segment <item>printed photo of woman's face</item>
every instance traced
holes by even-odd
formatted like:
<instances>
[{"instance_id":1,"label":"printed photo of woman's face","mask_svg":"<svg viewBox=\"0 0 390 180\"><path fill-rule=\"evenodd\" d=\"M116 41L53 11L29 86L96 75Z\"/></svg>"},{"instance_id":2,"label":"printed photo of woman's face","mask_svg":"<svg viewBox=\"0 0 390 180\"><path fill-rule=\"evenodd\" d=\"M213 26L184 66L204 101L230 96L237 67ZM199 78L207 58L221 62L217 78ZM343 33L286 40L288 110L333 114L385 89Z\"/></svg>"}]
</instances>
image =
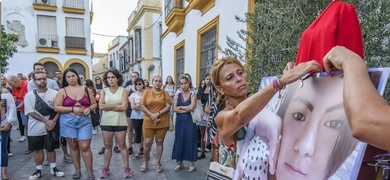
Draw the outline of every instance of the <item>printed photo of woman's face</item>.
<instances>
[{"instance_id":1,"label":"printed photo of woman's face","mask_svg":"<svg viewBox=\"0 0 390 180\"><path fill-rule=\"evenodd\" d=\"M331 159L337 157L334 153L342 153L337 151L349 151L343 154L350 154L354 148L342 149L336 149L334 144L347 142L352 143L352 146L356 146L357 141L352 136L350 132L342 133L342 131L348 131L348 123L343 104L343 78L338 76L317 77L311 78L304 81L304 85L301 88L296 85L290 85L287 91L291 91L286 94L292 98L286 98L281 107L286 103L284 113L278 113L283 119L282 138L276 172L276 177L278 180L291 179L328 179L335 171L331 169L339 169L331 166L340 166L347 157L338 157L339 164ZM339 137L346 135L346 137Z\"/></svg>"}]
</instances>

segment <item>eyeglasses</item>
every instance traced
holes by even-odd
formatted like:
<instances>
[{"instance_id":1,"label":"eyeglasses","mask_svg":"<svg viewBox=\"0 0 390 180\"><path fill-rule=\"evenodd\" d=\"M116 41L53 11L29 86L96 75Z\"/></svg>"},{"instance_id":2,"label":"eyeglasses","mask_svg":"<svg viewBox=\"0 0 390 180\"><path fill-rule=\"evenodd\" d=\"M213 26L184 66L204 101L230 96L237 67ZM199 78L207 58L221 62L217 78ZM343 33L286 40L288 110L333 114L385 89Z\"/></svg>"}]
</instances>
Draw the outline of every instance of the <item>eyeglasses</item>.
<instances>
[{"instance_id":1,"label":"eyeglasses","mask_svg":"<svg viewBox=\"0 0 390 180\"><path fill-rule=\"evenodd\" d=\"M45 81L48 79L45 78L39 78L34 80L39 81L43 81L41 80Z\"/></svg>"},{"instance_id":2,"label":"eyeglasses","mask_svg":"<svg viewBox=\"0 0 390 180\"><path fill-rule=\"evenodd\" d=\"M138 86L144 85L141 83L136 83L137 87Z\"/></svg>"},{"instance_id":3,"label":"eyeglasses","mask_svg":"<svg viewBox=\"0 0 390 180\"><path fill-rule=\"evenodd\" d=\"M54 73L57 75L61 75L63 73Z\"/></svg>"}]
</instances>

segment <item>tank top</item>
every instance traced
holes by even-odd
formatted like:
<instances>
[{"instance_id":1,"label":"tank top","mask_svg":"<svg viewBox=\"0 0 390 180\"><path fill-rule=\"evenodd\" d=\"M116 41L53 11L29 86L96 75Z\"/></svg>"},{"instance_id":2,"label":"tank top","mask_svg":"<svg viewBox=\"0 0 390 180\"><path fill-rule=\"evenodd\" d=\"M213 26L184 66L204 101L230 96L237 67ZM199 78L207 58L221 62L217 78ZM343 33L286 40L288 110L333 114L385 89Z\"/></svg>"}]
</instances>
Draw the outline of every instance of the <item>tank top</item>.
<instances>
[{"instance_id":1,"label":"tank top","mask_svg":"<svg viewBox=\"0 0 390 180\"><path fill-rule=\"evenodd\" d=\"M101 126L127 126L127 119L125 111L119 111L121 112L113 111L106 111L104 109L102 113ZM126 88L120 87L118 87L118 89L114 94L107 88L104 89L105 95L105 99L104 99L106 104L118 104L122 103L122 96L125 89Z\"/></svg>"},{"instance_id":2,"label":"tank top","mask_svg":"<svg viewBox=\"0 0 390 180\"><path fill-rule=\"evenodd\" d=\"M72 107L76 105L78 101L79 104L80 102L80 106L86 107L90 106L89 100L87 95L86 95L84 90L84 94L82 98L78 100L76 100L68 96L67 93L66 88L64 88L64 89L66 96L64 99L63 104L63 106L68 107Z\"/></svg>"}]
</instances>

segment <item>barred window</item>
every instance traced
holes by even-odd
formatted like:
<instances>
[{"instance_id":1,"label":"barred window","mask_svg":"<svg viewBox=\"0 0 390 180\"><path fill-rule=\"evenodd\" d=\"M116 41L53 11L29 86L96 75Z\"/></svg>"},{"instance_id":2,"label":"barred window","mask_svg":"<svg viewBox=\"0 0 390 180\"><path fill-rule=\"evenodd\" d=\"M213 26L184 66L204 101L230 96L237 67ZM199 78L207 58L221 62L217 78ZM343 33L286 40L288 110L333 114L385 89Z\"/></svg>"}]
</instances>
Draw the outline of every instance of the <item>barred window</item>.
<instances>
[{"instance_id":1,"label":"barred window","mask_svg":"<svg viewBox=\"0 0 390 180\"><path fill-rule=\"evenodd\" d=\"M200 80L204 78L206 74L208 74L209 73L214 62L216 57L216 27L214 27L209 30L201 35L201 40L200 69Z\"/></svg>"},{"instance_id":2,"label":"barred window","mask_svg":"<svg viewBox=\"0 0 390 180\"><path fill-rule=\"evenodd\" d=\"M177 48L175 54L176 52L176 81L175 81L177 86L179 87L180 85L179 81L180 77L184 74L184 46L183 46L179 48Z\"/></svg>"}]
</instances>

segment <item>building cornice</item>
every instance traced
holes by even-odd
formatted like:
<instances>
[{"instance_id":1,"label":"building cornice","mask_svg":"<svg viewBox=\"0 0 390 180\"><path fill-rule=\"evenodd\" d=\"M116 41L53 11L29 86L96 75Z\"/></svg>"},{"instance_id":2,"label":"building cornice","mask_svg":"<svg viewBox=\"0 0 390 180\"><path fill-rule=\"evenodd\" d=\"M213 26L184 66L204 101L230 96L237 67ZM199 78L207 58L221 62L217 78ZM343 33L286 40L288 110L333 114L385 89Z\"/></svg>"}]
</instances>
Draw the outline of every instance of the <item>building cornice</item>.
<instances>
[{"instance_id":1,"label":"building cornice","mask_svg":"<svg viewBox=\"0 0 390 180\"><path fill-rule=\"evenodd\" d=\"M130 32L138 22L141 17L142 17L144 13L148 12L149 13L157 13L161 14L161 8L147 5L143 5L141 9L138 11L137 12L134 18L130 24L128 26L126 31L129 32Z\"/></svg>"},{"instance_id":2,"label":"building cornice","mask_svg":"<svg viewBox=\"0 0 390 180\"><path fill-rule=\"evenodd\" d=\"M50 53L59 54L60 49L59 48L47 47L36 47L37 52L44 53Z\"/></svg>"}]
</instances>

